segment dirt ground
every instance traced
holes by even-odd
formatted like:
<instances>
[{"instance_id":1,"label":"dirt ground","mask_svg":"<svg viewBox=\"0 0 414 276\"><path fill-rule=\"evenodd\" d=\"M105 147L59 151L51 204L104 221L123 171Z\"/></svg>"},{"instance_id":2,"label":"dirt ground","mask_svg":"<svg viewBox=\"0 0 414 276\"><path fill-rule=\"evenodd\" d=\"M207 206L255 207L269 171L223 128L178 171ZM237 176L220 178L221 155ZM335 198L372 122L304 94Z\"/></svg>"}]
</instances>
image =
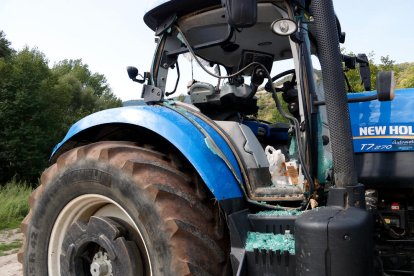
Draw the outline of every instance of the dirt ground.
<instances>
[{"instance_id":1,"label":"dirt ground","mask_svg":"<svg viewBox=\"0 0 414 276\"><path fill-rule=\"evenodd\" d=\"M0 276L22 276L22 269L21 265L17 260L17 254L16 254L19 249L15 249L5 252L5 256L0 256ZM8 230L0 231L0 244L7 244L11 243L15 241L22 241L22 235L19 229L14 229L12 230Z\"/></svg>"},{"instance_id":2,"label":"dirt ground","mask_svg":"<svg viewBox=\"0 0 414 276\"><path fill-rule=\"evenodd\" d=\"M21 265L17 260L17 254L11 254L13 255L9 255L0 257L0 274L3 276L19 276L23 275L22 273L22 269Z\"/></svg>"}]
</instances>

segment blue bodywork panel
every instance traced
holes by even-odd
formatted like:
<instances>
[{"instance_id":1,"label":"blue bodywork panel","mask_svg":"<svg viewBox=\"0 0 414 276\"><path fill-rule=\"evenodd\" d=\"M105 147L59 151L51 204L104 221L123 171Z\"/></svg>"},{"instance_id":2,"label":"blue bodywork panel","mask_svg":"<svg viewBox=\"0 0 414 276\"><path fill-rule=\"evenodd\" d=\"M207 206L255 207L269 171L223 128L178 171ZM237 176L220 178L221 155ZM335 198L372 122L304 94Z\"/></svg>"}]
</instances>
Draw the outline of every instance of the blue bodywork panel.
<instances>
[{"instance_id":1,"label":"blue bodywork panel","mask_svg":"<svg viewBox=\"0 0 414 276\"><path fill-rule=\"evenodd\" d=\"M254 134L258 137L264 138L268 140L268 141L279 142L287 142L289 138L288 132L289 128L289 124L272 124L254 120L244 120L242 123L250 128Z\"/></svg>"},{"instance_id":2,"label":"blue bodywork panel","mask_svg":"<svg viewBox=\"0 0 414 276\"><path fill-rule=\"evenodd\" d=\"M394 100L385 102L381 102L377 100L367 102L351 103L349 105L353 137L354 151L359 153L368 152L414 151L414 120L413 116L414 106L414 88L404 89L396 90ZM376 91L369 92L348 94L348 98L357 98L357 97L374 95Z\"/></svg>"},{"instance_id":3,"label":"blue bodywork panel","mask_svg":"<svg viewBox=\"0 0 414 276\"><path fill-rule=\"evenodd\" d=\"M153 131L172 143L189 161L195 168L198 172L200 176L217 199L218 200L241 198L243 194L240 186L243 180L236 158L223 138L208 124L196 116L182 109L178 112L169 107L159 106L145 106L135 106L110 109L95 113L84 118L76 123L72 126L63 140L55 148L52 155L66 142L70 140L73 136L89 128L101 125L113 123L121 123L139 126ZM222 151L217 153L217 148ZM211 139L214 142L212 147Z\"/></svg>"}]
</instances>

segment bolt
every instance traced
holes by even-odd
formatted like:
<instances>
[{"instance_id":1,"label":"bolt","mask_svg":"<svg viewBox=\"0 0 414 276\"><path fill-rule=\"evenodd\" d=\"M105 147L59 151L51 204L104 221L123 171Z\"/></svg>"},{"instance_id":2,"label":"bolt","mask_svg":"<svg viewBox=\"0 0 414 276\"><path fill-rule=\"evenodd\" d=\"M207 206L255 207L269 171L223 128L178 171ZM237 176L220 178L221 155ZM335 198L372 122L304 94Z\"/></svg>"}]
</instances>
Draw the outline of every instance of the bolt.
<instances>
[{"instance_id":1,"label":"bolt","mask_svg":"<svg viewBox=\"0 0 414 276\"><path fill-rule=\"evenodd\" d=\"M329 137L327 135L323 135L322 138L322 142L324 146L328 145L329 143Z\"/></svg>"},{"instance_id":2,"label":"bolt","mask_svg":"<svg viewBox=\"0 0 414 276\"><path fill-rule=\"evenodd\" d=\"M107 274L108 272L108 265L103 261L96 261L91 264L90 271L92 275L93 276L102 276Z\"/></svg>"},{"instance_id":3,"label":"bolt","mask_svg":"<svg viewBox=\"0 0 414 276\"><path fill-rule=\"evenodd\" d=\"M351 237L347 234L345 234L343 238L345 239L343 240L350 241L351 239Z\"/></svg>"},{"instance_id":4,"label":"bolt","mask_svg":"<svg viewBox=\"0 0 414 276\"><path fill-rule=\"evenodd\" d=\"M300 123L300 131L303 132L306 130L305 125L305 121L304 121Z\"/></svg>"}]
</instances>

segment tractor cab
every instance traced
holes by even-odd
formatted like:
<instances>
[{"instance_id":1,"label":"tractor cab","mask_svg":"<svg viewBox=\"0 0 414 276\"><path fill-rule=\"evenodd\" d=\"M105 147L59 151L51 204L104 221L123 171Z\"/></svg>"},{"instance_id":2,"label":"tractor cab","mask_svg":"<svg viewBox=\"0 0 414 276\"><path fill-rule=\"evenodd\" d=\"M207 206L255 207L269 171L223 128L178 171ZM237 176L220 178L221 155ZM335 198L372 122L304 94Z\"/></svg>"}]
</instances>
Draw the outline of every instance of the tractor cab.
<instances>
[{"instance_id":1,"label":"tractor cab","mask_svg":"<svg viewBox=\"0 0 414 276\"><path fill-rule=\"evenodd\" d=\"M180 10L181 6L173 3L182 3L187 1L169 1L151 10L145 15L144 19L148 26L159 33L165 25L168 20L176 20L176 24L181 30L197 55L209 62L222 65L227 69L229 73L235 72L249 63L247 62L257 61L262 62L270 71L273 60L274 61L292 58L291 48L288 36L282 36L275 34L272 30L272 23L283 18L289 17L286 5L284 1L274 1L257 4L257 16L255 24L249 26L236 28L229 25L225 8L221 6L220 1L188 1L187 6L193 8L184 11ZM165 18L159 16L163 11L166 15ZM244 73L249 74L251 70Z\"/></svg>"},{"instance_id":2,"label":"tractor cab","mask_svg":"<svg viewBox=\"0 0 414 276\"><path fill-rule=\"evenodd\" d=\"M197 62L208 75L215 75L220 81L211 83L207 80L195 80L187 79L191 103L200 108L203 113L214 119L219 119L256 114L258 110L255 94L266 78L266 72L271 73L276 61L292 59L297 48L290 35L298 29L295 22L289 19L292 15L291 6L284 1L269 1L256 3L256 1L244 1L252 4L252 15L239 16L239 22L235 22L229 17L232 13L228 11L228 6L222 5L220 1L167 1L161 4L156 4L144 15L144 21L160 38L157 53L151 73L155 85L165 91L169 69L179 70L178 57L182 55L190 56L193 62ZM170 95L177 89L177 85L172 92L167 92L166 96ZM197 56L196 61L191 55ZM238 12L233 8L233 14ZM295 72L291 70L290 75Z\"/></svg>"},{"instance_id":3,"label":"tractor cab","mask_svg":"<svg viewBox=\"0 0 414 276\"><path fill-rule=\"evenodd\" d=\"M187 91L191 104L195 106L205 115L216 122L229 136L238 151L245 155L247 175L251 182L250 189L250 196L259 200L286 200L297 205L303 200L304 184L303 179L298 187L292 186L286 189L272 187L271 176L264 149L266 145L272 145L277 149L281 149L287 154L289 143L288 132L291 125L284 123L271 124L257 120L258 104L257 91L266 89L270 93L274 87L272 82L286 77L282 87L278 91L290 92L290 102L296 117L285 113L286 118L290 117L299 128L300 115L298 111L298 95L296 77L299 62L298 57L299 48L296 42L299 38L299 24L294 19L293 5L286 1L253 1L249 0L237 1L228 0L223 2L217 1L169 1L155 5L145 14L144 21L154 31L159 40L151 72L151 84L144 85L143 98L150 104L172 94L176 91L181 78L186 77L180 68L180 57L189 56L194 63L198 64L198 70L203 72L207 79L188 80ZM272 78L272 69L284 60L290 60L290 66ZM177 77L174 88L167 88L167 81L175 70ZM294 178L304 178L295 160ZM296 161L299 155L293 148L290 152ZM161 91L159 97L154 97L153 89ZM250 150L245 148L246 142L251 146ZM242 6L249 9L238 10ZM280 101L277 108L281 109Z\"/></svg>"}]
</instances>

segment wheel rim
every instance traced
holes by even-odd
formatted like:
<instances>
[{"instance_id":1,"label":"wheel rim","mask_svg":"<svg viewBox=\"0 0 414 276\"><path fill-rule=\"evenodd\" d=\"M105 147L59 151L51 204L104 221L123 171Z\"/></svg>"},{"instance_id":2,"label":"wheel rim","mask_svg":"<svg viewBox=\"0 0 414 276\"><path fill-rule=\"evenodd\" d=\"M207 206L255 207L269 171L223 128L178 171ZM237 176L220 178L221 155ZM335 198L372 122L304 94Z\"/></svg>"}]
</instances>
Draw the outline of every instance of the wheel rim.
<instances>
[{"instance_id":1,"label":"wheel rim","mask_svg":"<svg viewBox=\"0 0 414 276\"><path fill-rule=\"evenodd\" d=\"M141 264L146 264L149 275L152 275L152 270L147 247L145 243L141 232L126 210L116 202L105 196L97 194L87 194L78 197L70 201L62 210L59 214L54 224L50 237L48 249L48 269L49 275L61 275L61 268L60 257L63 251L62 245L68 232L74 223L79 221L88 222L92 216L99 217L112 217L120 220L131 228L139 239L141 246L139 251L141 258ZM140 270L144 271L143 266Z\"/></svg>"}]
</instances>

